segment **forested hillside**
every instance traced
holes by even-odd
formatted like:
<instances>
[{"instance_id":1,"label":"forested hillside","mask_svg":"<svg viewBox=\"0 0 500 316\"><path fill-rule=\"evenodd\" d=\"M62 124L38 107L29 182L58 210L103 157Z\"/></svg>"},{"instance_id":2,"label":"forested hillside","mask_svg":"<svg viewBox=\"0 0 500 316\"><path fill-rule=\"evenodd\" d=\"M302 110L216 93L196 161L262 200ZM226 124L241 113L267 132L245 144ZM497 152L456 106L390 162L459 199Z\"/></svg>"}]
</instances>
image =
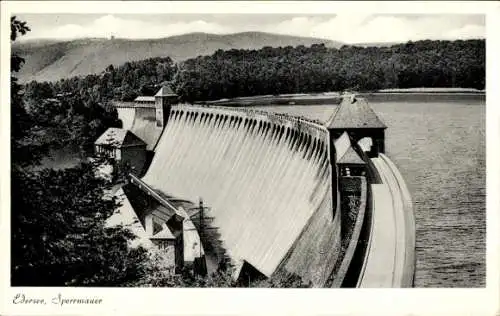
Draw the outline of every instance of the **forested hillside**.
<instances>
[{"instance_id":1,"label":"forested hillside","mask_svg":"<svg viewBox=\"0 0 500 316\"><path fill-rule=\"evenodd\" d=\"M188 100L215 99L264 94L302 93L328 91L341 91L347 89L362 91L392 88L433 87L457 87L483 89L485 85L485 40L469 40L467 41L423 41L394 45L390 47L366 47L344 46L340 49L328 48L322 45L276 48L267 47L260 50L241 50L219 51L212 55L190 59L180 64L177 80L179 94Z\"/></svg>"},{"instance_id":2,"label":"forested hillside","mask_svg":"<svg viewBox=\"0 0 500 316\"><path fill-rule=\"evenodd\" d=\"M315 43L324 43L328 46L339 47L340 43L323 39L282 35L259 32L246 32L223 35L200 33L192 33L158 39L135 40L127 39L81 39L61 42L45 41L35 41L20 43L13 45L13 52L26 59L26 63L18 75L21 82L25 82L33 80L42 81L53 81L74 76L81 76L98 73L111 64L117 66L129 62L151 58L168 56L178 62L201 55L209 55L220 49L257 49L267 46L291 46L304 45L309 46Z\"/></svg>"},{"instance_id":3,"label":"forested hillside","mask_svg":"<svg viewBox=\"0 0 500 316\"><path fill-rule=\"evenodd\" d=\"M128 101L133 99L138 95L152 95L162 82L172 80L181 98L186 101L207 100L256 95L350 90L365 91L393 88L441 87L453 87L485 89L485 40L469 40L467 41L423 41L394 45L390 47L368 47L344 46L340 49L328 48L323 45L272 48L268 47L258 50L220 50L209 56L202 56L184 61L176 64L171 58L154 58L125 64L119 67L108 66L101 74L63 80L53 83L44 83L46 90L51 92L44 97L52 97L60 93L82 93L86 90L99 102L111 99ZM27 85L27 96L39 95L31 92L41 85L33 82Z\"/></svg>"}]
</instances>

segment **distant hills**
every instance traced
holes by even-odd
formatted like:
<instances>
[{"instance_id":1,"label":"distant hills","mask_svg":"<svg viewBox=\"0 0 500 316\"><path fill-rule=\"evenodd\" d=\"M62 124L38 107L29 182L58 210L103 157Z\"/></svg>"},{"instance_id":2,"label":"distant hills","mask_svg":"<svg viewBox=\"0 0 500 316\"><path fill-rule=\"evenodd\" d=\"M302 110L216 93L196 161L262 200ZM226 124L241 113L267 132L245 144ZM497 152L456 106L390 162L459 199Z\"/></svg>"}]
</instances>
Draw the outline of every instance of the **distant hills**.
<instances>
[{"instance_id":1,"label":"distant hills","mask_svg":"<svg viewBox=\"0 0 500 316\"><path fill-rule=\"evenodd\" d=\"M237 49L259 49L266 46L277 47L319 44L323 43L328 47L341 47L342 43L323 39L282 35L260 32L245 32L226 35L221 35L202 33L192 33L164 38L141 40L91 38L66 41L44 40L36 40L14 43L12 51L27 59L18 76L21 82L25 82L33 80L42 81L54 81L59 79L98 73L111 64L120 65L128 61L135 61L155 57L170 57L175 61L179 61L202 55L209 55L220 49L224 50Z\"/></svg>"}]
</instances>

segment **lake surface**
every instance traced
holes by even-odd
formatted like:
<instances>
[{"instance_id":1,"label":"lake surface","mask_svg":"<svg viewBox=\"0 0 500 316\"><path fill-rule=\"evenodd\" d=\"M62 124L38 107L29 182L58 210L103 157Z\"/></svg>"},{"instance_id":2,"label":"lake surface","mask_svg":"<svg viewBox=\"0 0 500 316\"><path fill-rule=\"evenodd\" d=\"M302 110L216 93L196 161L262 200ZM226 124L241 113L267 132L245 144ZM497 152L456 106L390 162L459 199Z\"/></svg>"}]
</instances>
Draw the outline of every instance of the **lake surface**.
<instances>
[{"instance_id":1,"label":"lake surface","mask_svg":"<svg viewBox=\"0 0 500 316\"><path fill-rule=\"evenodd\" d=\"M386 131L386 152L397 165L405 178L412 195L416 220L416 250L417 262L415 280L415 287L482 287L486 285L485 257L486 213L485 197L486 191L485 134L485 104L484 97L465 97L456 96L444 99L430 98L423 100L408 98L408 100L368 99L373 108L388 127ZM278 112L283 112L323 120L331 114L333 106L321 105L307 106L267 106L258 108Z\"/></svg>"}]
</instances>

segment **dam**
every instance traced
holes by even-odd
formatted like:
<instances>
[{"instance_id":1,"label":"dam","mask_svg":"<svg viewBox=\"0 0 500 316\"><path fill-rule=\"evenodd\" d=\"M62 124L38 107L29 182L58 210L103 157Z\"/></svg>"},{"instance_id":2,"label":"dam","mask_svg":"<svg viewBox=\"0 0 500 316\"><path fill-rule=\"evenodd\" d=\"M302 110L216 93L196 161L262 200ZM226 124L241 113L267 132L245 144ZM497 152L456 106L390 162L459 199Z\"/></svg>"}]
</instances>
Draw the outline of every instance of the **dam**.
<instances>
[{"instance_id":1,"label":"dam","mask_svg":"<svg viewBox=\"0 0 500 316\"><path fill-rule=\"evenodd\" d=\"M384 153L384 126L365 100L351 95L341 98L339 103L332 107L331 117L324 122L243 107L231 107L220 105L177 104L170 89L162 88L155 97L147 97L129 103L119 102L115 103L124 129L131 131L145 142L152 157L149 166L132 181L149 190L148 195L158 195L157 201L170 199L176 208L175 201L198 201L201 197L213 220L210 225L217 230L217 247L223 250L213 252L211 260L219 263L227 257L234 269L234 278L269 278L286 273L292 274L314 287L412 287L415 263L414 250L414 224L411 200L403 179L397 168ZM343 224L346 210L341 207L341 201L347 189L347 183L356 183L354 190L361 196L359 209L353 211L355 220L346 233ZM185 212L174 211L155 218L158 230L176 214L183 218L192 216ZM201 233L197 240L202 243L205 250L198 251L200 258L209 252Z\"/></svg>"}]
</instances>

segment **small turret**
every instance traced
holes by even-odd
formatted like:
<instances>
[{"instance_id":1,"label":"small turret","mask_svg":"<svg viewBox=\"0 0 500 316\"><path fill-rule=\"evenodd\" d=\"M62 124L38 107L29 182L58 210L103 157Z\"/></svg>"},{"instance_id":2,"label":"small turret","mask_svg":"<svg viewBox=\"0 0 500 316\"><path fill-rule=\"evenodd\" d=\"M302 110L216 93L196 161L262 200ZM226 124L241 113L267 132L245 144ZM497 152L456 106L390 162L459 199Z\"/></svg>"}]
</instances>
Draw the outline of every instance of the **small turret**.
<instances>
[{"instance_id":1,"label":"small turret","mask_svg":"<svg viewBox=\"0 0 500 316\"><path fill-rule=\"evenodd\" d=\"M156 118L156 126L163 128L168 121L168 116L170 112L171 105L178 101L178 96L173 90L169 84L165 84L157 93L154 97L155 98Z\"/></svg>"},{"instance_id":2,"label":"small turret","mask_svg":"<svg viewBox=\"0 0 500 316\"><path fill-rule=\"evenodd\" d=\"M387 127L379 118L370 106L365 99L357 97L353 94L345 96L335 112L326 123L325 126L328 130L332 141L337 140L345 131L356 143L366 137L370 138L372 143L369 154L370 157L377 157L379 153L384 153L385 149L384 142L385 139L384 132Z\"/></svg>"}]
</instances>

